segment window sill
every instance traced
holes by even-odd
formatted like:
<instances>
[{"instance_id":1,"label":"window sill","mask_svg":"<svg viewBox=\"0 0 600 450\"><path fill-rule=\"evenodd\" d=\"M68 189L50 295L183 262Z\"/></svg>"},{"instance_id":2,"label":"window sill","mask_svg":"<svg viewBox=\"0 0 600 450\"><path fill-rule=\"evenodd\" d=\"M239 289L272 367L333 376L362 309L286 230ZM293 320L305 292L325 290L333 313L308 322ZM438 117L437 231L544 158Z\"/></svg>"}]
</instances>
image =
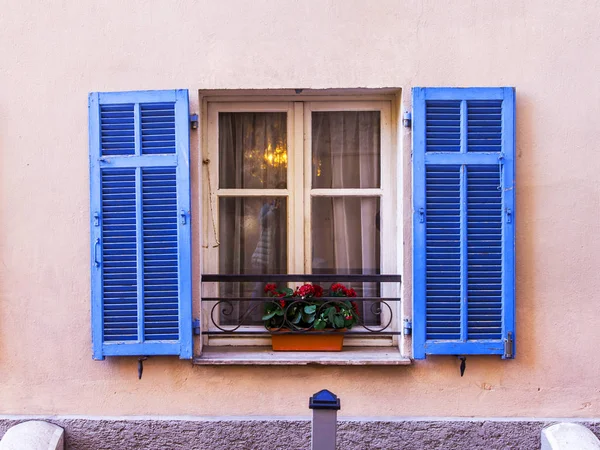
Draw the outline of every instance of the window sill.
<instances>
[{"instance_id":1,"label":"window sill","mask_svg":"<svg viewBox=\"0 0 600 450\"><path fill-rule=\"evenodd\" d=\"M393 347L378 348L368 347L349 347L340 352L275 352L269 347L204 347L202 354L198 357L194 358L193 363L197 365L322 365L345 366L389 366L410 365L412 362L410 358L403 356Z\"/></svg>"}]
</instances>

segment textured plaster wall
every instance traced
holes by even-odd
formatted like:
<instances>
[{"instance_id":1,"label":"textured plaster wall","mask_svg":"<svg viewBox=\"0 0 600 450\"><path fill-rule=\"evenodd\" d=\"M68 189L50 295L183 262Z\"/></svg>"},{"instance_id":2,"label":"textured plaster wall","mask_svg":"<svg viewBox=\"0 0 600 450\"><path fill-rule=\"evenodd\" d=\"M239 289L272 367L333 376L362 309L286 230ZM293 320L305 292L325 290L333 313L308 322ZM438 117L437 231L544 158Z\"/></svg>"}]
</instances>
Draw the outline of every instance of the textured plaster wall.
<instances>
[{"instance_id":1,"label":"textured plaster wall","mask_svg":"<svg viewBox=\"0 0 600 450\"><path fill-rule=\"evenodd\" d=\"M166 420L141 420L135 417L125 419L89 419L70 417L44 418L65 429L65 446L70 450L100 449L105 450L164 450L215 449L242 450L311 449L311 422L307 420L234 420L188 420L179 418ZM542 429L554 423L550 421L532 421L459 420L453 421L434 420L380 421L351 420L338 422L336 438L337 448L347 450L386 450L390 449L417 450L427 449L462 450L504 450L508 449L535 450L540 449L540 434ZM21 420L0 419L0 436ZM600 430L598 422L581 423L597 434Z\"/></svg>"},{"instance_id":2,"label":"textured plaster wall","mask_svg":"<svg viewBox=\"0 0 600 450\"><path fill-rule=\"evenodd\" d=\"M0 291L0 412L7 414L176 415L307 415L307 397L325 387L342 397L342 416L475 416L600 417L598 293L600 289L600 196L598 143L600 139L600 5L597 1L517 0L487 1L335 1L313 0L195 1L78 1L0 0ZM177 88L200 89L402 87L405 93L414 86L473 86L508 85L517 87L517 360L469 357L465 376L460 378L457 358L438 357L406 367L194 367L187 361L151 357L145 364L144 378L138 382L135 358L91 361L87 123L87 93L93 91ZM410 202L405 201L405 245L410 248ZM407 139L404 135L405 190L410 193ZM199 164L197 138L193 138L192 163ZM404 279L410 289L410 261L406 255ZM199 170L193 169L194 185L198 187ZM200 273L197 255L193 272Z\"/></svg>"}]
</instances>

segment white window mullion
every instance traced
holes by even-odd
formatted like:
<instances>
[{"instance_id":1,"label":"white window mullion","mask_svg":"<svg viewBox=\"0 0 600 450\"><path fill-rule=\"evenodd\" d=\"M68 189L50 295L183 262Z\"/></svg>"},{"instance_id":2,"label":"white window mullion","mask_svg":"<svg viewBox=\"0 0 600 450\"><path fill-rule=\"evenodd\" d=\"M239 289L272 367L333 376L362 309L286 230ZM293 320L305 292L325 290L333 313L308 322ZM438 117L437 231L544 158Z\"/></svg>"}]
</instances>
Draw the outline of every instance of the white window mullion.
<instances>
[{"instance_id":1,"label":"white window mullion","mask_svg":"<svg viewBox=\"0 0 600 450\"><path fill-rule=\"evenodd\" d=\"M310 189L311 196L315 197L319 196L332 197L350 196L359 197L381 197L383 194L383 189L369 188L342 188L324 189Z\"/></svg>"},{"instance_id":2,"label":"white window mullion","mask_svg":"<svg viewBox=\"0 0 600 450\"><path fill-rule=\"evenodd\" d=\"M279 197L283 196L285 197L292 196L288 189L219 189L216 193L216 197L270 197L275 196Z\"/></svg>"},{"instance_id":3,"label":"white window mullion","mask_svg":"<svg viewBox=\"0 0 600 450\"><path fill-rule=\"evenodd\" d=\"M289 273L301 273L305 271L305 261L304 257L306 246L305 241L307 238L305 231L304 218L305 207L304 182L304 166L305 162L304 141L304 107L302 102L294 102L293 107L294 112L293 123L288 124L294 128L291 134L293 137L291 151L288 152L288 190L290 191L289 222L288 269Z\"/></svg>"},{"instance_id":4,"label":"white window mullion","mask_svg":"<svg viewBox=\"0 0 600 450\"><path fill-rule=\"evenodd\" d=\"M312 131L311 102L305 102L303 110L303 131L304 141L301 147L302 152L305 156L302 168L303 172L302 176L303 184L301 188L302 195L304 199L303 213L304 253L303 251L304 262L303 264L305 273L312 273L312 245L311 222L312 198L311 194L312 172Z\"/></svg>"}]
</instances>

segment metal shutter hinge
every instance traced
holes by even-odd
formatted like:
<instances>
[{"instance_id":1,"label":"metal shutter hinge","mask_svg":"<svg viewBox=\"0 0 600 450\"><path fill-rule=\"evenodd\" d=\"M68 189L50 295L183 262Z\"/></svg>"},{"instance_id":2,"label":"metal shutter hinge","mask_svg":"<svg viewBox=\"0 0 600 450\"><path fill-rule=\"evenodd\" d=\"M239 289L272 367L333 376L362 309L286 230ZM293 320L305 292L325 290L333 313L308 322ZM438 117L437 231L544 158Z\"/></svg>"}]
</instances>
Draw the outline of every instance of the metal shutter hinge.
<instances>
[{"instance_id":1,"label":"metal shutter hinge","mask_svg":"<svg viewBox=\"0 0 600 450\"><path fill-rule=\"evenodd\" d=\"M406 337L407 336L412 334L412 323L409 319L405 319L404 322L403 333Z\"/></svg>"},{"instance_id":2,"label":"metal shutter hinge","mask_svg":"<svg viewBox=\"0 0 600 450\"><path fill-rule=\"evenodd\" d=\"M94 216L94 226L99 226L100 219L99 214L98 212L95 212L93 218Z\"/></svg>"},{"instance_id":3,"label":"metal shutter hinge","mask_svg":"<svg viewBox=\"0 0 600 450\"><path fill-rule=\"evenodd\" d=\"M191 129L196 130L198 127L198 114L192 114L189 116Z\"/></svg>"},{"instance_id":4,"label":"metal shutter hinge","mask_svg":"<svg viewBox=\"0 0 600 450\"><path fill-rule=\"evenodd\" d=\"M514 357L513 352L513 348L514 344L513 339L513 333L508 331L507 336L504 340L504 358L508 358L510 359Z\"/></svg>"},{"instance_id":5,"label":"metal shutter hinge","mask_svg":"<svg viewBox=\"0 0 600 450\"><path fill-rule=\"evenodd\" d=\"M407 111L405 111L403 115L403 126L406 128L410 128L412 123L412 117L411 112Z\"/></svg>"},{"instance_id":6,"label":"metal shutter hinge","mask_svg":"<svg viewBox=\"0 0 600 450\"><path fill-rule=\"evenodd\" d=\"M512 223L512 210L509 208L505 208L506 218L506 223L508 224Z\"/></svg>"},{"instance_id":7,"label":"metal shutter hinge","mask_svg":"<svg viewBox=\"0 0 600 450\"><path fill-rule=\"evenodd\" d=\"M192 322L193 334L196 335L200 335L201 333L200 324L200 320L198 319L194 319Z\"/></svg>"}]
</instances>

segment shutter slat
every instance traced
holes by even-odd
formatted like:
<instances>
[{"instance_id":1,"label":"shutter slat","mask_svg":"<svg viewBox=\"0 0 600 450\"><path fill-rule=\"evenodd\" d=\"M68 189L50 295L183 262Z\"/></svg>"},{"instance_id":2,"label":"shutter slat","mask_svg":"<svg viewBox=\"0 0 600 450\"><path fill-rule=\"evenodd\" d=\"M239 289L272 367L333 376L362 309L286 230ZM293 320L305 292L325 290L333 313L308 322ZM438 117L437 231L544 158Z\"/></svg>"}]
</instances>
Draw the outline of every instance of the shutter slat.
<instances>
[{"instance_id":1,"label":"shutter slat","mask_svg":"<svg viewBox=\"0 0 600 450\"><path fill-rule=\"evenodd\" d=\"M157 310L153 309L157 301L155 297L159 297L162 310L176 310L178 303L178 269L176 265L147 266L148 261L162 260L165 255L171 255L175 257L178 253L177 242L177 229L178 215L175 201L171 202L163 201L168 198L176 199L176 175L175 168L164 169L144 169L142 175L144 246L144 288L146 309L144 319L144 328L147 339L162 339L177 340L179 336L178 328L173 324L171 314L157 314ZM151 206L150 200L156 198L161 199L160 207Z\"/></svg>"},{"instance_id":2,"label":"shutter slat","mask_svg":"<svg viewBox=\"0 0 600 450\"><path fill-rule=\"evenodd\" d=\"M124 105L100 105L100 124L101 146L101 156L131 155L135 155L134 104L126 104Z\"/></svg>"},{"instance_id":3,"label":"shutter slat","mask_svg":"<svg viewBox=\"0 0 600 450\"><path fill-rule=\"evenodd\" d=\"M490 101L467 100L467 128L468 132L467 136L467 148L469 152L500 152L502 140L502 100Z\"/></svg>"},{"instance_id":4,"label":"shutter slat","mask_svg":"<svg viewBox=\"0 0 600 450\"><path fill-rule=\"evenodd\" d=\"M166 103L150 103L142 104L140 109L141 119L141 144L142 154L171 154L176 153L175 126L175 103L164 102Z\"/></svg>"},{"instance_id":5,"label":"shutter slat","mask_svg":"<svg viewBox=\"0 0 600 450\"><path fill-rule=\"evenodd\" d=\"M136 227L135 214L135 169L104 169L101 174L101 201L103 221L102 220L103 244L103 260L109 262L116 257L122 264L121 269L104 274L104 315L107 315L106 305L114 304L128 308L135 307L137 302L136 245L135 237L123 239L123 232L135 236ZM103 332L106 340L114 340L133 341L137 340L137 316L130 316L127 321L117 323L112 321L104 321ZM112 219L111 209L116 204L122 204L111 192L119 192L118 198L130 199L129 206L121 206L121 213L134 219Z\"/></svg>"},{"instance_id":6,"label":"shutter slat","mask_svg":"<svg viewBox=\"0 0 600 450\"><path fill-rule=\"evenodd\" d=\"M437 282L443 275L447 283L460 286L460 217L457 213L459 210L460 192L459 166L441 166L431 165L426 167L425 182L426 197L428 201L425 228L427 246L426 251L426 277L427 313L435 312L438 305L447 306L455 304L458 309L460 305L460 289L449 289L449 285ZM460 314L448 313L442 322L445 327L443 336L451 339L460 337ZM431 321L427 320L426 335L428 339L436 339L441 338L439 320ZM444 186L444 196L440 198L439 193L440 184ZM449 209L456 212L452 215L446 215Z\"/></svg>"},{"instance_id":7,"label":"shutter slat","mask_svg":"<svg viewBox=\"0 0 600 450\"><path fill-rule=\"evenodd\" d=\"M432 101L427 103L425 123L426 131L426 151L460 152L460 102L455 101L445 102L440 102Z\"/></svg>"}]
</instances>

